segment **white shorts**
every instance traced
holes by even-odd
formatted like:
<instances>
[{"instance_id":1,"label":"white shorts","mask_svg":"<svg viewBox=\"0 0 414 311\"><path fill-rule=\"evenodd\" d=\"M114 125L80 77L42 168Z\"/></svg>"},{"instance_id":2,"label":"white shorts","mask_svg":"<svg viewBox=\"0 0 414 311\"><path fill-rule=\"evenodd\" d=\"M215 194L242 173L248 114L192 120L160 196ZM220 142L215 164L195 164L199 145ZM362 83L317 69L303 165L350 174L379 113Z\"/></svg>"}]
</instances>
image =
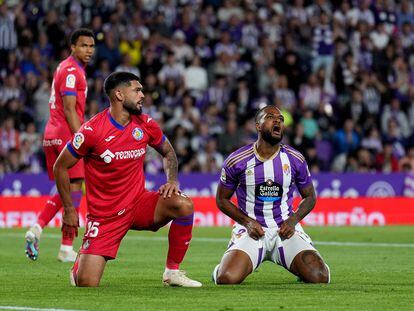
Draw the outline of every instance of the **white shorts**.
<instances>
[{"instance_id":1,"label":"white shorts","mask_svg":"<svg viewBox=\"0 0 414 311\"><path fill-rule=\"evenodd\" d=\"M277 228L264 228L265 234L261 239L255 240L249 236L245 227L239 224L235 224L233 227L232 236L227 249L225 253L235 250L240 250L246 253L250 257L253 266L253 270L257 269L262 262L267 261L271 261L280 265L289 270L293 260L297 254L305 250L311 250L316 251L309 236L304 231L301 225L297 224L295 228L296 230L295 234L290 239L282 240L278 234Z\"/></svg>"}]
</instances>

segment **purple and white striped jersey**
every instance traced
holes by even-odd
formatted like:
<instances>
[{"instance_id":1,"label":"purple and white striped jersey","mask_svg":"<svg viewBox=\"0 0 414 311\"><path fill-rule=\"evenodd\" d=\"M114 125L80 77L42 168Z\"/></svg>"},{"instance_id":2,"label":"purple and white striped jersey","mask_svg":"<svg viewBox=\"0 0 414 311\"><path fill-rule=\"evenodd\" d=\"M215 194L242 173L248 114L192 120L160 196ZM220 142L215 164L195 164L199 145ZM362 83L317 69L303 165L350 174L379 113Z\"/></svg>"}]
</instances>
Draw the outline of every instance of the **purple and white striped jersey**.
<instances>
[{"instance_id":1,"label":"purple and white striped jersey","mask_svg":"<svg viewBox=\"0 0 414 311\"><path fill-rule=\"evenodd\" d=\"M220 182L225 187L236 191L238 206L244 213L253 219L257 220L262 226L270 228L280 227L281 223L289 217L292 213L293 193L296 185L299 189L306 187L312 182L311 177L306 161L302 154L290 146L281 144L280 151L267 160L261 158L257 151L254 143L243 147L234 152L226 159L221 172Z\"/></svg>"}]
</instances>

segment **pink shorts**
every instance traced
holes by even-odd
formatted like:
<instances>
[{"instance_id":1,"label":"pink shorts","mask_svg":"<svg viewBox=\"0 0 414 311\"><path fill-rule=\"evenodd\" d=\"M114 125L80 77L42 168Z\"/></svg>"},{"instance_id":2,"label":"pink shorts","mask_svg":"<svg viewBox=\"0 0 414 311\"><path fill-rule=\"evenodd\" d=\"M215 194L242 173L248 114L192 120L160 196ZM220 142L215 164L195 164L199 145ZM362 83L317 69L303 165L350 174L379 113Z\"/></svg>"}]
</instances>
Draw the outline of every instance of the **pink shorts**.
<instances>
[{"instance_id":1,"label":"pink shorts","mask_svg":"<svg viewBox=\"0 0 414 311\"><path fill-rule=\"evenodd\" d=\"M131 208L120 209L117 215L105 218L94 218L88 215L86 224L85 233L80 251L80 254L90 254L104 256L107 260L115 259L121 242L123 238L130 229L135 230L143 230L156 231L160 228L154 225L154 214L157 203L160 196L158 192L146 191L140 196Z\"/></svg>"},{"instance_id":2,"label":"pink shorts","mask_svg":"<svg viewBox=\"0 0 414 311\"><path fill-rule=\"evenodd\" d=\"M60 153L64 148L66 144L66 140L57 138L55 139L43 139L43 149L45 153L46 159L47 169L50 180L54 180L53 167ZM73 167L68 170L70 180L71 179L75 179L79 178L84 179L85 176L83 159L80 159Z\"/></svg>"}]
</instances>

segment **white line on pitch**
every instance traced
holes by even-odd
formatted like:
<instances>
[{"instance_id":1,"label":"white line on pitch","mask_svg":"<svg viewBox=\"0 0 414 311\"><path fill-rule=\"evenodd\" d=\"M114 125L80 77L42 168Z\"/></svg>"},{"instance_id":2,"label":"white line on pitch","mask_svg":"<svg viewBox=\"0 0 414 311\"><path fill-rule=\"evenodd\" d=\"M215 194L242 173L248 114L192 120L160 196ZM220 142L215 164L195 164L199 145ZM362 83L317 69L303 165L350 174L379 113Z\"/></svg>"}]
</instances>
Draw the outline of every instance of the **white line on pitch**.
<instances>
[{"instance_id":1,"label":"white line on pitch","mask_svg":"<svg viewBox=\"0 0 414 311\"><path fill-rule=\"evenodd\" d=\"M329 241L313 241L315 245L332 246L344 246L367 247L385 247L408 248L414 248L414 244L404 243L383 243L361 242L351 242ZM134 235L130 236L126 236L125 239L129 240L148 241L167 241L167 237L162 237L156 236L152 237L146 236L139 236ZM230 240L226 238L210 238L196 237L191 240L194 242L220 243L224 243ZM21 238L24 239L24 234L10 233L0 233L0 236L7 237ZM55 239L60 239L62 235L53 233L46 233L42 235L42 239L46 238Z\"/></svg>"},{"instance_id":2,"label":"white line on pitch","mask_svg":"<svg viewBox=\"0 0 414 311\"><path fill-rule=\"evenodd\" d=\"M19 310L36 311L83 311L81 310L61 309L40 308L24 307L16 306L0 306L0 309L3 310Z\"/></svg>"}]
</instances>

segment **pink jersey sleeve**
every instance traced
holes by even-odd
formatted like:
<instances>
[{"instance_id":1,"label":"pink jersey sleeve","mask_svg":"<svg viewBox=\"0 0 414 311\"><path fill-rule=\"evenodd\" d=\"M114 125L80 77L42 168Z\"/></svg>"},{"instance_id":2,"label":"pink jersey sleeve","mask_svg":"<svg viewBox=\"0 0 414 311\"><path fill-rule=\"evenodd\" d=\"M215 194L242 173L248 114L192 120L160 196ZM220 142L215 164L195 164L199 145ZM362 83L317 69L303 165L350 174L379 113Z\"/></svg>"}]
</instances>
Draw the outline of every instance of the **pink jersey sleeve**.
<instances>
[{"instance_id":1,"label":"pink jersey sleeve","mask_svg":"<svg viewBox=\"0 0 414 311\"><path fill-rule=\"evenodd\" d=\"M71 153L71 154L77 158L81 158L88 154L94 146L96 141L93 130L89 125L85 124L81 126L78 132L74 134L71 140L67 144L67 148Z\"/></svg>"},{"instance_id":2,"label":"pink jersey sleeve","mask_svg":"<svg viewBox=\"0 0 414 311\"><path fill-rule=\"evenodd\" d=\"M163 133L160 127L152 118L148 117L147 122L147 132L149 136L149 140L148 144L152 147L156 148L158 147L164 142L166 138Z\"/></svg>"},{"instance_id":3,"label":"pink jersey sleeve","mask_svg":"<svg viewBox=\"0 0 414 311\"><path fill-rule=\"evenodd\" d=\"M60 81L59 88L57 91L62 97L65 96L77 96L77 92L79 81L80 83L80 78L78 74L78 69L74 66L70 67L64 68L59 72L59 79Z\"/></svg>"}]
</instances>

